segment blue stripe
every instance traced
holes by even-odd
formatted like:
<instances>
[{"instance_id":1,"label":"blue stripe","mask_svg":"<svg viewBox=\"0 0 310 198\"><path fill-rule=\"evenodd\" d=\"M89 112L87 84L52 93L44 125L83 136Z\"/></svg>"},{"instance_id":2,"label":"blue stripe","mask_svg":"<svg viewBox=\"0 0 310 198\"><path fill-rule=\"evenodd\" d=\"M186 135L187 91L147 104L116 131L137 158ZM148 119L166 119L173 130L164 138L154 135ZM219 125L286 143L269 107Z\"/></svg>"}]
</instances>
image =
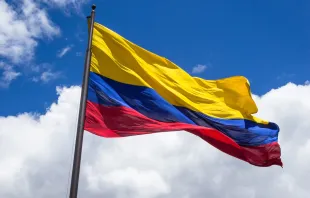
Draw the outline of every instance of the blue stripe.
<instances>
[{"instance_id":1,"label":"blue stripe","mask_svg":"<svg viewBox=\"0 0 310 198\"><path fill-rule=\"evenodd\" d=\"M191 124L196 124L184 115L176 108L172 105L166 101L160 96L152 89L140 86L136 86L120 83L116 81L106 78L92 72L90 74L89 86L88 99L92 102L109 106L123 106L132 108L144 115L152 119L158 120L164 122L181 122Z\"/></svg>"},{"instance_id":2,"label":"blue stripe","mask_svg":"<svg viewBox=\"0 0 310 198\"><path fill-rule=\"evenodd\" d=\"M173 106L164 99L154 90L150 88L140 86L136 86L122 83L112 80L92 72L91 71L89 82L88 100L100 104L107 106L122 106L129 107L150 118L156 120L163 122L181 122L196 125L214 128L218 130L231 138L239 144L243 146L256 146L266 144L277 141L279 129L277 125L273 123L270 123L266 125L256 123L256 122L248 120L238 119L230 120L211 117L199 112L196 112L186 108Z\"/></svg>"}]
</instances>

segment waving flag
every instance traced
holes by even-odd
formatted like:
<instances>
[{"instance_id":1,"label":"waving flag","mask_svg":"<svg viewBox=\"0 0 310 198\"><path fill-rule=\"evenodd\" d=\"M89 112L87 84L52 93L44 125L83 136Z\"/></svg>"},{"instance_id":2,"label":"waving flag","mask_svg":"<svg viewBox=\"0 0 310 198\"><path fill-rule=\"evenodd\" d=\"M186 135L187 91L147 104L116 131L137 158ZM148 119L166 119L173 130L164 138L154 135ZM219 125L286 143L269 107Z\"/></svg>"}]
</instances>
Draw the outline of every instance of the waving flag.
<instances>
[{"instance_id":1,"label":"waving flag","mask_svg":"<svg viewBox=\"0 0 310 198\"><path fill-rule=\"evenodd\" d=\"M91 61L85 122L84 129L99 136L106 137L118 137L184 130L196 135L223 152L257 166L282 165L278 140L279 127L274 123L263 120L253 116L258 110L251 96L248 79L238 76L216 80L207 80L191 76L171 61L146 50L100 24L95 23L93 33Z\"/></svg>"}]
</instances>

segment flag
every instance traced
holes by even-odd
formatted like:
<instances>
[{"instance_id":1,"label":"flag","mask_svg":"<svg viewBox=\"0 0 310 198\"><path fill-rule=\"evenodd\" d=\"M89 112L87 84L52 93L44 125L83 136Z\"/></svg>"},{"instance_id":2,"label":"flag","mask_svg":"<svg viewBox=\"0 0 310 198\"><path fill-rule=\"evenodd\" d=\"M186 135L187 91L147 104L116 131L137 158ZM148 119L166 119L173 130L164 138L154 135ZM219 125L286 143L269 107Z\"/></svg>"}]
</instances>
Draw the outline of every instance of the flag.
<instances>
[{"instance_id":1,"label":"flag","mask_svg":"<svg viewBox=\"0 0 310 198\"><path fill-rule=\"evenodd\" d=\"M192 76L172 62L137 45L99 23L95 23L93 35L90 72L84 129L99 136L111 138L183 130L198 136L216 148L232 156L256 166L282 165L280 147L278 143L279 128L277 124L259 118L252 115L258 111L257 107L251 96L249 81L244 76L236 76L215 80L207 80Z\"/></svg>"}]
</instances>

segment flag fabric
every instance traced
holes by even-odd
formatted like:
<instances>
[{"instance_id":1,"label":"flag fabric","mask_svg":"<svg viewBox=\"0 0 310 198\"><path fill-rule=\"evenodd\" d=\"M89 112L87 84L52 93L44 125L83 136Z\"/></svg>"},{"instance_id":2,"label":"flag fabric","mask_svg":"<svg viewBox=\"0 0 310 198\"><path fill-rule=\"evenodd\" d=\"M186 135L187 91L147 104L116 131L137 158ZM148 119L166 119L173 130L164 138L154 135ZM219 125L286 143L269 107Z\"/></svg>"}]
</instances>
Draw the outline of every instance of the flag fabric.
<instances>
[{"instance_id":1,"label":"flag fabric","mask_svg":"<svg viewBox=\"0 0 310 198\"><path fill-rule=\"evenodd\" d=\"M277 124L263 120L252 115L258 111L256 104L252 98L248 81L245 77L237 76L215 80L209 80L193 77L169 60L144 49L104 26L95 22L93 35L91 61L85 122L84 129L99 136L106 137L120 137L183 130L198 136L218 149L226 153L256 166L282 165L280 147L278 143L279 128Z\"/></svg>"}]
</instances>

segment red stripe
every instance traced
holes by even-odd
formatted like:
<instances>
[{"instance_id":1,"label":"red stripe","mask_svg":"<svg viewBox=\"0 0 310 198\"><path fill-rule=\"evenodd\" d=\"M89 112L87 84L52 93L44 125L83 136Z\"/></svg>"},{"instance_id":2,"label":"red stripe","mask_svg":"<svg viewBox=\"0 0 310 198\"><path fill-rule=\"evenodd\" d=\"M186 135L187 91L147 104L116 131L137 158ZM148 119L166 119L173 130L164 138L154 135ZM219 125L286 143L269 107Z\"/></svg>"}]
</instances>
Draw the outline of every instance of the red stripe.
<instances>
[{"instance_id":1,"label":"red stripe","mask_svg":"<svg viewBox=\"0 0 310 198\"><path fill-rule=\"evenodd\" d=\"M161 122L151 119L128 107L109 107L101 105L88 101L87 100L86 117L84 129L99 136L106 137L122 137L136 135L149 134L153 133L183 130L187 131L200 137L218 149L230 155L257 166L265 166L278 165L283 166L280 158L281 152L278 143L264 144L266 145L249 147L241 146L219 131L212 128L208 128L184 123L169 123Z\"/></svg>"}]
</instances>

